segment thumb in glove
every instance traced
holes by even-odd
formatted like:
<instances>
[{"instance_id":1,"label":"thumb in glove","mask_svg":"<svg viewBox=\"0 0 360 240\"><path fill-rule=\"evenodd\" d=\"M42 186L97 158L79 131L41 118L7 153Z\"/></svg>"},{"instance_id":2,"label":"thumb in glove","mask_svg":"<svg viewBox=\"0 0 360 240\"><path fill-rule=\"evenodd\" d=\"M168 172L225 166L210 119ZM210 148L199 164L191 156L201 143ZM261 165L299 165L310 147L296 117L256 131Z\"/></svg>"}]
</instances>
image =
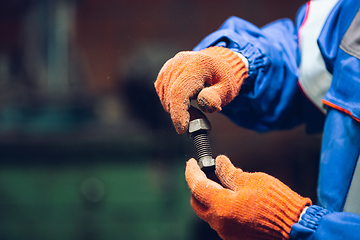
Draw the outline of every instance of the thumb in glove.
<instances>
[{"instance_id":1,"label":"thumb in glove","mask_svg":"<svg viewBox=\"0 0 360 240\"><path fill-rule=\"evenodd\" d=\"M159 72L155 85L156 91L165 110L170 113L173 122L177 132L181 134L186 132L189 124L189 114L190 100L197 98L198 105L204 112L213 112L221 110L221 106L225 105L236 97L244 80L248 74L248 69L241 55L222 47L211 47L198 52L190 51L178 53L172 58L167 61Z\"/></svg>"},{"instance_id":2,"label":"thumb in glove","mask_svg":"<svg viewBox=\"0 0 360 240\"><path fill-rule=\"evenodd\" d=\"M198 216L210 224L213 229L217 231L220 237L225 240L246 239L288 239L292 225L297 222L302 211L306 206L311 205L311 200L307 198L303 198L277 179L264 173L248 173L234 167L228 158L223 155L216 157L216 174L219 180L220 184L210 180L206 176L200 169L195 159L190 159L187 163L185 175L188 184L191 191L191 205Z\"/></svg>"}]
</instances>

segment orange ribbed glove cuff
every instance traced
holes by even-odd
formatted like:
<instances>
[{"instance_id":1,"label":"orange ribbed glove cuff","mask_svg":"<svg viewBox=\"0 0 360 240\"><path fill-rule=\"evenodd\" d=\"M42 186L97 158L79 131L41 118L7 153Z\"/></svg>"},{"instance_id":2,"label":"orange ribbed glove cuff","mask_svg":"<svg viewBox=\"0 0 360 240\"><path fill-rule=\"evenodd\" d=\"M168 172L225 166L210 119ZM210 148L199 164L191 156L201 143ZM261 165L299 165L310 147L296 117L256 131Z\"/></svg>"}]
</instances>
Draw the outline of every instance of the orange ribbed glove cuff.
<instances>
[{"instance_id":1,"label":"orange ribbed glove cuff","mask_svg":"<svg viewBox=\"0 0 360 240\"><path fill-rule=\"evenodd\" d=\"M190 160L187 165L186 172L186 179L191 190L192 196L191 202L194 210L201 218L209 223L211 227L217 231L221 238L226 240L239 239L288 239L292 225L297 222L302 211L306 206L311 205L311 200L300 196L279 180L264 173L248 173L234 167L226 156L220 156L216 158L216 174L220 182L220 184L214 182L206 178L199 168L195 160Z\"/></svg>"},{"instance_id":2,"label":"orange ribbed glove cuff","mask_svg":"<svg viewBox=\"0 0 360 240\"><path fill-rule=\"evenodd\" d=\"M220 47L210 47L198 52L191 51L178 53L172 58L167 61L159 72L155 85L156 91L165 110L170 113L175 127L178 133L185 133L187 129L189 121L189 115L188 110L190 106L190 100L197 98L198 104L201 109L206 112L211 112L220 111L222 106L227 104L237 96L244 80L248 75L248 69L242 58L234 52L226 48Z\"/></svg>"}]
</instances>

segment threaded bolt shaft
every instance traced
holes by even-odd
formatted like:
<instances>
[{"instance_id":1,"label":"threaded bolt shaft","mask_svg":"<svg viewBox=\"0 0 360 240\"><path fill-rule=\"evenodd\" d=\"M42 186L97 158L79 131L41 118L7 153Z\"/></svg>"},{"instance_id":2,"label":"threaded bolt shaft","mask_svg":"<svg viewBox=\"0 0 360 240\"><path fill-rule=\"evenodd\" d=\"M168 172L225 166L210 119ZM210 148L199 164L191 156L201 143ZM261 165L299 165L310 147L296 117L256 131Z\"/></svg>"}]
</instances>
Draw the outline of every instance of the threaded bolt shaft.
<instances>
[{"instance_id":1,"label":"threaded bolt shaft","mask_svg":"<svg viewBox=\"0 0 360 240\"><path fill-rule=\"evenodd\" d=\"M198 161L203 158L206 157L212 157L212 154L209 140L208 135L206 132L200 132L198 133L193 135L193 137L192 137L196 151Z\"/></svg>"}]
</instances>

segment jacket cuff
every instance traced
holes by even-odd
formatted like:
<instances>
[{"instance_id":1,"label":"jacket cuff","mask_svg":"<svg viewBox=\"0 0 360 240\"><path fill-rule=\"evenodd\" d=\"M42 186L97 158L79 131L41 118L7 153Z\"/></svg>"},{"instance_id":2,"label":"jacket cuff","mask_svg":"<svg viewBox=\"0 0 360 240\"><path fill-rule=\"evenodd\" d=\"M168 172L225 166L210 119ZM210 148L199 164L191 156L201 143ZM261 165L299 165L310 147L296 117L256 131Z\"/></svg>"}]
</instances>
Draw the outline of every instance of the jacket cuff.
<instances>
[{"instance_id":1,"label":"jacket cuff","mask_svg":"<svg viewBox=\"0 0 360 240\"><path fill-rule=\"evenodd\" d=\"M331 212L321 207L316 205L313 205L308 207L306 211L302 216L299 222L294 224L291 229L290 236L291 239L310 239L311 235L314 234L318 227L321 221L324 216L330 213Z\"/></svg>"},{"instance_id":2,"label":"jacket cuff","mask_svg":"<svg viewBox=\"0 0 360 240\"><path fill-rule=\"evenodd\" d=\"M248 72L249 76L248 75L247 81L254 81L256 78L258 74L260 69L266 68L269 64L268 62L268 58L263 54L259 48L257 48L250 43L248 43L242 48L237 51L243 55L243 56L247 58L249 64L248 68Z\"/></svg>"}]
</instances>

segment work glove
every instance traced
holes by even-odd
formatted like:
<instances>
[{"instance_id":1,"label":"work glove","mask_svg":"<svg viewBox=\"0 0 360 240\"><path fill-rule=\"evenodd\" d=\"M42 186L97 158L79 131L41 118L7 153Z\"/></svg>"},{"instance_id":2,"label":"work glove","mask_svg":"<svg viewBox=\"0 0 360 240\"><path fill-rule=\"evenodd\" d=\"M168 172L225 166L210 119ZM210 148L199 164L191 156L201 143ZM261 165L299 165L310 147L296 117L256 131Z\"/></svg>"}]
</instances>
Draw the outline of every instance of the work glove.
<instances>
[{"instance_id":1,"label":"work glove","mask_svg":"<svg viewBox=\"0 0 360 240\"><path fill-rule=\"evenodd\" d=\"M242 55L222 47L211 47L197 52L193 51L188 51L180 52L166 62L160 71L157 78L155 85L156 90L164 109L170 114L176 130L179 134L187 132L189 121L189 109L191 99L197 98L198 105L204 112L211 112L220 111L222 106L224 106L236 97L244 80L248 75L247 61Z\"/></svg>"},{"instance_id":2,"label":"work glove","mask_svg":"<svg viewBox=\"0 0 360 240\"><path fill-rule=\"evenodd\" d=\"M187 163L185 175L188 184L191 191L191 205L198 216L210 224L213 229L216 230L220 237L225 240L244 239L289 239L290 230L293 224L298 221L301 213L306 206L311 205L311 200L307 198L303 198L277 179L264 173L253 173L243 172L240 168L235 168L226 156L221 155L216 158L216 173L219 183L213 181L207 178L205 174L201 171L195 159L190 159Z\"/></svg>"}]
</instances>

